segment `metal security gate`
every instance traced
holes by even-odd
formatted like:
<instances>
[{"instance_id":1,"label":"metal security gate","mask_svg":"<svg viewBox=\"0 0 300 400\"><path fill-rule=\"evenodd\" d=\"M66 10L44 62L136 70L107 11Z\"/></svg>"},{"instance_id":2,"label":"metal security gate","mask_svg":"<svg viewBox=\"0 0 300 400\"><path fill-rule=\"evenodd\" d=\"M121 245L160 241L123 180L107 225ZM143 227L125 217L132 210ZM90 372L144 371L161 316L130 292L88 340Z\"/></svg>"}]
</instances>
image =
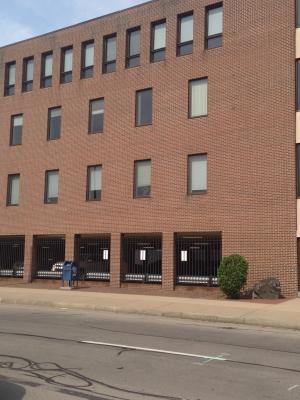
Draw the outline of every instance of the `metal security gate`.
<instances>
[{"instance_id":1,"label":"metal security gate","mask_svg":"<svg viewBox=\"0 0 300 400\"><path fill-rule=\"evenodd\" d=\"M25 237L18 237L8 236L6 237L0 237L0 277L23 277L24 269L24 259Z\"/></svg>"},{"instance_id":2,"label":"metal security gate","mask_svg":"<svg viewBox=\"0 0 300 400\"><path fill-rule=\"evenodd\" d=\"M108 281L110 280L110 236L102 236L92 235L94 236L77 235L75 239L75 260L78 266L79 279Z\"/></svg>"},{"instance_id":3,"label":"metal security gate","mask_svg":"<svg viewBox=\"0 0 300 400\"><path fill-rule=\"evenodd\" d=\"M36 273L36 277L39 278L60 279L62 275L62 270L65 259L65 238L62 236L46 236L42 237L34 237L34 246Z\"/></svg>"},{"instance_id":4,"label":"metal security gate","mask_svg":"<svg viewBox=\"0 0 300 400\"><path fill-rule=\"evenodd\" d=\"M124 235L122 239L122 278L124 282L162 283L162 240L161 236L152 236Z\"/></svg>"},{"instance_id":5,"label":"metal security gate","mask_svg":"<svg viewBox=\"0 0 300 400\"><path fill-rule=\"evenodd\" d=\"M185 284L215 286L218 284L217 277L217 272L221 261L222 245L221 234L215 234L200 233L196 234L177 234L175 237L175 248L176 270L176 278L177 284Z\"/></svg>"}]
</instances>

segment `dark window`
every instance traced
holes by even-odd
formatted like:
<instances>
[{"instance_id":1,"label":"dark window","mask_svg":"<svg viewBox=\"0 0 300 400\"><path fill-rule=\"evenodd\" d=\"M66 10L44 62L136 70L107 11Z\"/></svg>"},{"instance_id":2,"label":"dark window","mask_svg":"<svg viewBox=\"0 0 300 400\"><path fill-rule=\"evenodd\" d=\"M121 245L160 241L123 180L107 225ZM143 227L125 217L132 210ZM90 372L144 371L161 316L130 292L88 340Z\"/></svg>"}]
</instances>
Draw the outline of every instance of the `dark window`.
<instances>
[{"instance_id":1,"label":"dark window","mask_svg":"<svg viewBox=\"0 0 300 400\"><path fill-rule=\"evenodd\" d=\"M41 87L43 88L47 88L52 86L53 63L53 53L52 51L47 53L42 54L41 76Z\"/></svg>"},{"instance_id":2,"label":"dark window","mask_svg":"<svg viewBox=\"0 0 300 400\"><path fill-rule=\"evenodd\" d=\"M93 77L94 61L94 41L89 41L82 44L82 58L81 77L82 79L89 78Z\"/></svg>"},{"instance_id":3,"label":"dark window","mask_svg":"<svg viewBox=\"0 0 300 400\"><path fill-rule=\"evenodd\" d=\"M67 83L72 82L72 78L73 60L73 48L74 47L71 46L64 48L61 51L61 71L60 82L63 83Z\"/></svg>"},{"instance_id":4,"label":"dark window","mask_svg":"<svg viewBox=\"0 0 300 400\"><path fill-rule=\"evenodd\" d=\"M87 201L97 201L101 200L102 182L102 168L101 164L96 166L92 166L88 167L88 171L87 192Z\"/></svg>"},{"instance_id":5,"label":"dark window","mask_svg":"<svg viewBox=\"0 0 300 400\"><path fill-rule=\"evenodd\" d=\"M49 109L48 114L48 134L47 136L48 140L53 140L58 139L60 138L61 130L61 117L62 111L61 107L57 107Z\"/></svg>"},{"instance_id":6,"label":"dark window","mask_svg":"<svg viewBox=\"0 0 300 400\"><path fill-rule=\"evenodd\" d=\"M296 110L299 111L300 111L300 59L296 60Z\"/></svg>"},{"instance_id":7,"label":"dark window","mask_svg":"<svg viewBox=\"0 0 300 400\"><path fill-rule=\"evenodd\" d=\"M117 36L118 35L114 34L109 36L104 37L103 53L103 73L108 73L115 72L116 70L116 62L117 42Z\"/></svg>"},{"instance_id":8,"label":"dark window","mask_svg":"<svg viewBox=\"0 0 300 400\"><path fill-rule=\"evenodd\" d=\"M299 28L300 26L300 0L296 0L296 27Z\"/></svg>"},{"instance_id":9,"label":"dark window","mask_svg":"<svg viewBox=\"0 0 300 400\"><path fill-rule=\"evenodd\" d=\"M151 30L151 62L156 62L161 61L165 59L166 49L166 20L156 22L152 23Z\"/></svg>"},{"instance_id":10,"label":"dark window","mask_svg":"<svg viewBox=\"0 0 300 400\"><path fill-rule=\"evenodd\" d=\"M136 94L136 126L148 125L152 124L152 89L147 89L145 90L137 91Z\"/></svg>"},{"instance_id":11,"label":"dark window","mask_svg":"<svg viewBox=\"0 0 300 400\"><path fill-rule=\"evenodd\" d=\"M178 17L178 29L177 50L177 56L181 56L193 53L193 12L188 12L190 13L183 14L179 16Z\"/></svg>"},{"instance_id":12,"label":"dark window","mask_svg":"<svg viewBox=\"0 0 300 400\"><path fill-rule=\"evenodd\" d=\"M11 123L10 142L10 146L21 145L22 143L23 120L23 115L21 114L17 115L15 115L11 117Z\"/></svg>"},{"instance_id":13,"label":"dark window","mask_svg":"<svg viewBox=\"0 0 300 400\"><path fill-rule=\"evenodd\" d=\"M134 197L138 198L143 197L149 197L151 194L151 160L143 160L141 161L135 161L134 170Z\"/></svg>"},{"instance_id":14,"label":"dark window","mask_svg":"<svg viewBox=\"0 0 300 400\"><path fill-rule=\"evenodd\" d=\"M216 48L222 46L223 24L223 8L222 3L217 3L219 4L212 5L206 8L206 49Z\"/></svg>"},{"instance_id":15,"label":"dark window","mask_svg":"<svg viewBox=\"0 0 300 400\"><path fill-rule=\"evenodd\" d=\"M296 158L297 178L297 196L299 199L300 195L300 144L297 144L296 147Z\"/></svg>"},{"instance_id":16,"label":"dark window","mask_svg":"<svg viewBox=\"0 0 300 400\"><path fill-rule=\"evenodd\" d=\"M59 170L48 170L50 171L46 171L45 178L45 203L48 204L54 204L58 202L59 182Z\"/></svg>"},{"instance_id":17,"label":"dark window","mask_svg":"<svg viewBox=\"0 0 300 400\"><path fill-rule=\"evenodd\" d=\"M8 63L5 66L5 85L4 92L5 96L10 96L15 94L16 71L16 70L16 61Z\"/></svg>"},{"instance_id":18,"label":"dark window","mask_svg":"<svg viewBox=\"0 0 300 400\"><path fill-rule=\"evenodd\" d=\"M140 65L140 40L141 32L140 27L136 27L138 28L134 28L127 31L127 36L126 57L126 67L129 68L136 67Z\"/></svg>"},{"instance_id":19,"label":"dark window","mask_svg":"<svg viewBox=\"0 0 300 400\"><path fill-rule=\"evenodd\" d=\"M22 86L22 90L23 92L27 92L32 91L33 87L33 83L34 63L34 57L30 57L23 60L23 73Z\"/></svg>"},{"instance_id":20,"label":"dark window","mask_svg":"<svg viewBox=\"0 0 300 400\"><path fill-rule=\"evenodd\" d=\"M90 101L90 108L89 127L89 133L94 134L103 132L104 122L104 98L100 98L102 99L98 99Z\"/></svg>"},{"instance_id":21,"label":"dark window","mask_svg":"<svg viewBox=\"0 0 300 400\"><path fill-rule=\"evenodd\" d=\"M13 175L9 175L8 177L7 196L7 206L15 206L19 205L19 200L20 174L15 174Z\"/></svg>"},{"instance_id":22,"label":"dark window","mask_svg":"<svg viewBox=\"0 0 300 400\"><path fill-rule=\"evenodd\" d=\"M198 79L189 81L189 118L193 118L197 117L206 116L208 115L208 80L209 79L205 78Z\"/></svg>"},{"instance_id":23,"label":"dark window","mask_svg":"<svg viewBox=\"0 0 300 400\"><path fill-rule=\"evenodd\" d=\"M190 155L188 158L188 193L191 194L205 192L207 189L207 154L198 154L194 155Z\"/></svg>"}]
</instances>

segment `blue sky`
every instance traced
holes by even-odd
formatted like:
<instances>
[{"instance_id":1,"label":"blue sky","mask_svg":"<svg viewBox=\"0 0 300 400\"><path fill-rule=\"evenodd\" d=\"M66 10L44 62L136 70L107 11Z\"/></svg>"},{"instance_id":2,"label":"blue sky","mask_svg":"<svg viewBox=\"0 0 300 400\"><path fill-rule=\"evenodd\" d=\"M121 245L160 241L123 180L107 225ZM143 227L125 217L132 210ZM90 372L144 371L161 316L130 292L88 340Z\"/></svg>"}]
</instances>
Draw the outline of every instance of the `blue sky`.
<instances>
[{"instance_id":1,"label":"blue sky","mask_svg":"<svg viewBox=\"0 0 300 400\"><path fill-rule=\"evenodd\" d=\"M12 0L6 1L2 0L0 10L0 46L1 46L41 34L99 16L145 2L147 0Z\"/></svg>"}]
</instances>

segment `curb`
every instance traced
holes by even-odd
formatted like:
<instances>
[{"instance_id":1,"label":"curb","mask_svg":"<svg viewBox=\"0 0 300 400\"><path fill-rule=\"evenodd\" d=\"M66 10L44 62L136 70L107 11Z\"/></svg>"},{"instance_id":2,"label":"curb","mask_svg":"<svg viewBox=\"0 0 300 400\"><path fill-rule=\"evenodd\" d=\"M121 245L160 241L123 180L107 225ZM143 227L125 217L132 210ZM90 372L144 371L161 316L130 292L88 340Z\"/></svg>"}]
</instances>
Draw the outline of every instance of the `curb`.
<instances>
[{"instance_id":1,"label":"curb","mask_svg":"<svg viewBox=\"0 0 300 400\"><path fill-rule=\"evenodd\" d=\"M244 317L225 317L213 315L206 315L200 314L169 311L161 311L153 309L147 309L141 310L130 308L115 306L89 305L77 303L71 303L36 300L38 301L29 300L2 298L0 298L0 304L8 305L37 306L55 308L65 308L69 309L106 312L110 312L118 314L149 316L161 317L173 319L191 320L196 321L242 325L255 327L272 328L293 330L300 331L300 323L295 323L271 321L263 319L259 319Z\"/></svg>"}]
</instances>

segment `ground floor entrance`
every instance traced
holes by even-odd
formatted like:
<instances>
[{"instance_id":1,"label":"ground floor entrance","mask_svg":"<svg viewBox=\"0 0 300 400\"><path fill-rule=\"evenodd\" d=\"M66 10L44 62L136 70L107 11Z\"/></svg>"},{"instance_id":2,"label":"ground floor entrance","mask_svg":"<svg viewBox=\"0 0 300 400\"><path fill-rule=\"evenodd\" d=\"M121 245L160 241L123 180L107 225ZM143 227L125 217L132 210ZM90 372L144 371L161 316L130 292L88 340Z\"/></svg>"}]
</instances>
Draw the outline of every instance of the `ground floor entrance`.
<instances>
[{"instance_id":1,"label":"ground floor entrance","mask_svg":"<svg viewBox=\"0 0 300 400\"><path fill-rule=\"evenodd\" d=\"M24 269L24 259L25 237L23 236L0 236L0 277L15 277L19 278L23 277Z\"/></svg>"}]
</instances>

